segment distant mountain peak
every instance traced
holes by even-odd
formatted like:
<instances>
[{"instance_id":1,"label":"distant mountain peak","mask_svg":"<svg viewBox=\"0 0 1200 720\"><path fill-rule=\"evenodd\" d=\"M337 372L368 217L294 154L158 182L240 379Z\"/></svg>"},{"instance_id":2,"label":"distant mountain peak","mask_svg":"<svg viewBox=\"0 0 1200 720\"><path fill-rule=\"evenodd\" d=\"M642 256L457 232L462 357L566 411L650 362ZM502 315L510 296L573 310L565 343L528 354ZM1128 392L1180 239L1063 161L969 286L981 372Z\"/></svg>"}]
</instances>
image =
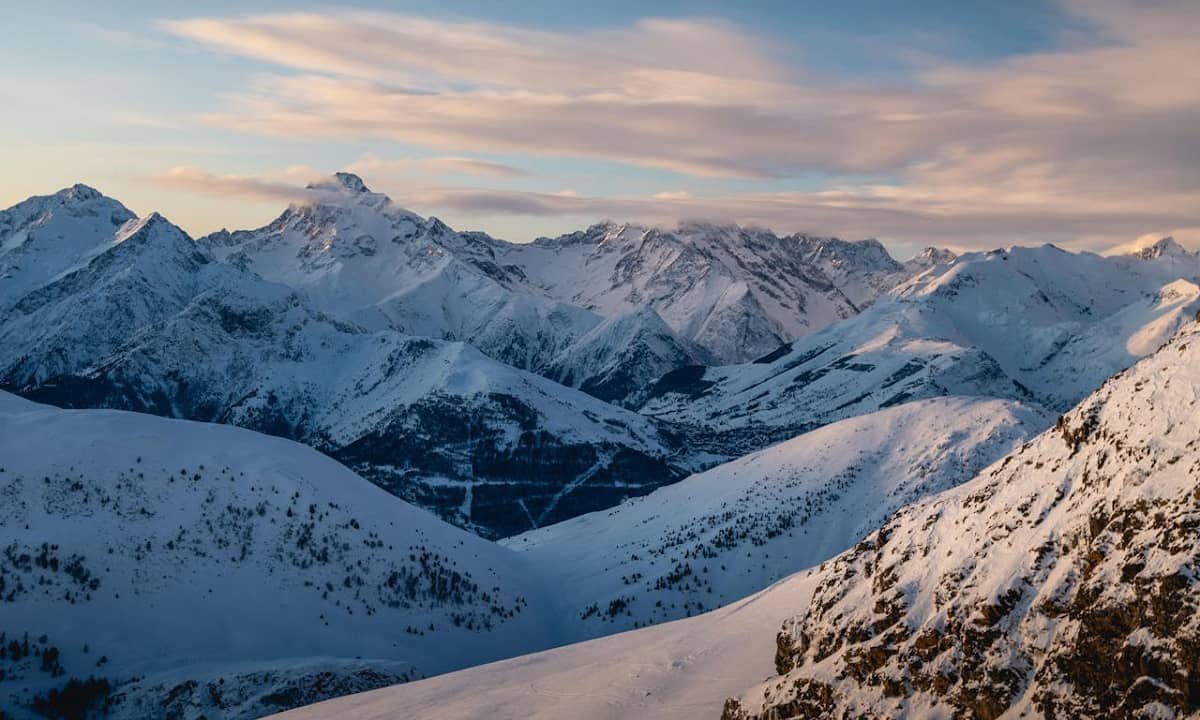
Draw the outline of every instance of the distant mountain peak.
<instances>
[{"instance_id":1,"label":"distant mountain peak","mask_svg":"<svg viewBox=\"0 0 1200 720\"><path fill-rule=\"evenodd\" d=\"M179 257L186 257L201 264L205 264L211 261L212 257L209 251L195 242L185 231L157 212L152 212L141 218L131 219L118 229L115 235L116 244L124 246L150 248Z\"/></svg>"},{"instance_id":2,"label":"distant mountain peak","mask_svg":"<svg viewBox=\"0 0 1200 720\"><path fill-rule=\"evenodd\" d=\"M830 268L824 264L829 263L835 266L848 265L858 271L898 272L903 268L887 251L885 247L876 239L866 239L855 241L846 241L836 237L820 237L802 233L789 236L788 240L798 243L804 251L805 259L810 263L821 266L828 272Z\"/></svg>"},{"instance_id":3,"label":"distant mountain peak","mask_svg":"<svg viewBox=\"0 0 1200 720\"><path fill-rule=\"evenodd\" d=\"M913 273L940 265L947 265L957 260L957 254L945 248L938 248L930 246L924 249L912 258L903 263L906 269Z\"/></svg>"},{"instance_id":4,"label":"distant mountain peak","mask_svg":"<svg viewBox=\"0 0 1200 720\"><path fill-rule=\"evenodd\" d=\"M77 183L60 191L56 195L62 199L82 202L97 199L103 197L103 194L94 188L81 183Z\"/></svg>"},{"instance_id":5,"label":"distant mountain peak","mask_svg":"<svg viewBox=\"0 0 1200 720\"><path fill-rule=\"evenodd\" d=\"M1173 236L1165 236L1151 245L1134 252L1130 254L1141 259L1151 260L1163 257L1182 257L1194 255L1173 239Z\"/></svg>"},{"instance_id":6,"label":"distant mountain peak","mask_svg":"<svg viewBox=\"0 0 1200 720\"><path fill-rule=\"evenodd\" d=\"M309 183L306 187L310 190L332 190L357 194L366 194L371 192L360 177L356 174L345 172L337 172L330 178L316 182Z\"/></svg>"}]
</instances>

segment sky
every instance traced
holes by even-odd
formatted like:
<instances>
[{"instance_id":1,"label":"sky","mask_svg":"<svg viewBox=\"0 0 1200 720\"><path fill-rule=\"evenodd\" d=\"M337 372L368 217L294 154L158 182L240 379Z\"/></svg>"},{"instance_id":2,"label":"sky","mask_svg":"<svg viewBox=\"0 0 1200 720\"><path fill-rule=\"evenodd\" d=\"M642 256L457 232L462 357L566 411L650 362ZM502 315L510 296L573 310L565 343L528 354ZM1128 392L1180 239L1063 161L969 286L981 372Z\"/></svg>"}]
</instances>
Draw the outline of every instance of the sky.
<instances>
[{"instance_id":1,"label":"sky","mask_svg":"<svg viewBox=\"0 0 1200 720\"><path fill-rule=\"evenodd\" d=\"M1051 242L1067 248L1103 251L1138 246L1168 234L1192 248L1200 247L1200 5L1189 1L1015 0L1005 3L861 0L839 2L616 0L600 4L462 0L338 3L250 0L189 3L63 0L6 8L0 89L0 208L83 181L142 213L158 210L193 234L265 225L319 176L350 170L409 209L514 241L568 232L604 218L666 224L701 218L853 239L878 237L900 258L930 244L962 250Z\"/></svg>"}]
</instances>

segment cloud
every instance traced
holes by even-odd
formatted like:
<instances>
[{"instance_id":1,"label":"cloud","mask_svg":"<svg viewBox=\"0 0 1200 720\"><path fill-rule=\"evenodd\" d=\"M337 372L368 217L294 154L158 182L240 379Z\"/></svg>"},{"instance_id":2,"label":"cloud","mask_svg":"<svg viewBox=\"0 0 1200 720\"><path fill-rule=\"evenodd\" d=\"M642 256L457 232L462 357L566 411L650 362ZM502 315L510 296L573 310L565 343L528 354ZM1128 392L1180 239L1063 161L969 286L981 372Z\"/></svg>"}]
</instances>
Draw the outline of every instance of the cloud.
<instances>
[{"instance_id":1,"label":"cloud","mask_svg":"<svg viewBox=\"0 0 1200 720\"><path fill-rule=\"evenodd\" d=\"M133 32L123 29L111 27L96 22L79 21L73 24L78 32L94 39L98 40L115 49L127 51L148 51L160 49L163 44L160 40L142 33Z\"/></svg>"},{"instance_id":2,"label":"cloud","mask_svg":"<svg viewBox=\"0 0 1200 720\"><path fill-rule=\"evenodd\" d=\"M646 197L594 197L478 188L438 187L406 189L396 195L401 202L425 209L438 208L469 215L506 214L541 216L586 216L625 219L664 224L687 219L770 227L778 231L837 235L850 238L880 237L912 246L935 244L977 249L1032 242L1070 230L1084 244L1093 239L1136 236L1145 227L1168 228L1157 237L1171 233L1170 227L1184 227L1184 217L1168 217L1166 226L1158 213L1137 212L1103 213L1052 210L1032 217L1018 208L968 207L950 209L935 203L921 203L878 195L841 192L777 192L737 193L706 197L658 194ZM1175 231L1176 236L1191 237L1190 233Z\"/></svg>"},{"instance_id":3,"label":"cloud","mask_svg":"<svg viewBox=\"0 0 1200 720\"><path fill-rule=\"evenodd\" d=\"M1164 238L1169 236L1181 245L1194 250L1200 248L1200 226L1190 228L1182 228L1166 232L1145 234L1130 242L1120 244L1106 249L1102 254L1109 255L1116 255L1131 254L1152 246Z\"/></svg>"},{"instance_id":4,"label":"cloud","mask_svg":"<svg viewBox=\"0 0 1200 720\"><path fill-rule=\"evenodd\" d=\"M192 166L177 166L147 180L157 185L179 191L221 198L271 202L299 202L311 197L311 191L296 182L296 178L316 179L320 174L304 168L294 168L282 173L291 180L277 180L251 176L215 174Z\"/></svg>"},{"instance_id":5,"label":"cloud","mask_svg":"<svg viewBox=\"0 0 1200 720\"><path fill-rule=\"evenodd\" d=\"M607 218L667 226L686 220L768 227L782 233L799 232L848 238L876 237L888 242L893 252L902 255L928 245L946 246L959 250L984 249L1037 242L1069 232L1078 239L1061 244L1078 249L1113 246L1114 238L1138 237L1136 241L1109 249L1109 253L1132 251L1170 234L1187 247L1200 247L1200 229L1182 216L1162 217L1159 213L1124 211L1112 213L1052 208L1032 216L1019 207L958 204L855 190L804 192L746 192L704 196L678 191L642 196L586 196L571 190L543 192L426 184L414 175L389 177L380 184L381 175L366 175L365 180L372 189L387 191L398 204L423 214L446 213L454 225L469 219L508 216L539 218ZM174 168L150 179L160 186L219 198L286 203L319 200L319 192L303 187L323 174L306 166L290 168L265 177L219 174L188 166ZM1162 229L1139 237L1147 226Z\"/></svg>"},{"instance_id":6,"label":"cloud","mask_svg":"<svg viewBox=\"0 0 1200 720\"><path fill-rule=\"evenodd\" d=\"M446 200L543 214L572 201L585 213L610 201L626 208L696 206L780 217L803 210L880 237L965 233L958 244L979 245L1004 235L1024 241L1076 239L1102 247L1158 229L1200 227L1200 47L1193 38L1200 6L1184 2L1119 3L1102 0L1067 0L1079 31L1060 49L970 65L923 57L899 83L823 76L786 62L774 42L718 19L644 20L623 28L561 32L482 22L445 21L390 13L303 13L181 20L164 24L169 31L219 52L257 59L269 66L204 118L206 122L243 132L311 138L389 138L449 155L426 170L502 176L508 172L461 158L466 153L526 154L601 159L707 177L782 180L799 176L888 177L888 182L835 183L821 192L694 199L673 192L631 201L464 189Z\"/></svg>"},{"instance_id":7,"label":"cloud","mask_svg":"<svg viewBox=\"0 0 1200 720\"><path fill-rule=\"evenodd\" d=\"M451 156L441 157L407 157L386 159L373 155L367 155L348 166L347 170L357 173L367 173L378 176L405 176L417 174L442 173L453 173L478 176L519 177L527 174L524 170L510 165L475 158Z\"/></svg>"}]
</instances>

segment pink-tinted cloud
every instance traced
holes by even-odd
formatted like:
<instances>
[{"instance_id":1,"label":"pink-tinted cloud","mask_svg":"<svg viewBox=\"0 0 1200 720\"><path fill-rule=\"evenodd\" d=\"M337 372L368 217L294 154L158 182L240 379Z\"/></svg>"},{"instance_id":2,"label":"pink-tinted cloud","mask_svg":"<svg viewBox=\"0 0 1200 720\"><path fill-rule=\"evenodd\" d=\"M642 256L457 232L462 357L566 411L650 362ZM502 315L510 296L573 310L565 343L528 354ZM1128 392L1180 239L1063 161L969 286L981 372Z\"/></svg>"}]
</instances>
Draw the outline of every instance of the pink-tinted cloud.
<instances>
[{"instance_id":1,"label":"pink-tinted cloud","mask_svg":"<svg viewBox=\"0 0 1200 720\"><path fill-rule=\"evenodd\" d=\"M261 177L212 173L192 166L177 166L147 180L162 187L180 191L222 198L284 203L299 202L311 197L311 192L296 181L297 177L319 177L319 174L301 170L283 174L291 175L291 179L270 179Z\"/></svg>"},{"instance_id":2,"label":"pink-tinted cloud","mask_svg":"<svg viewBox=\"0 0 1200 720\"><path fill-rule=\"evenodd\" d=\"M397 203L424 214L443 213L460 220L508 215L539 217L603 217L669 226L680 220L697 220L769 227L778 231L837 235L848 238L881 237L908 248L933 244L965 249L990 248L1068 234L1077 238L1076 247L1106 247L1137 236L1148 227L1157 231L1137 241L1142 244L1170 233L1189 246L1200 244L1188 215L1143 211L1099 212L1094 210L1048 207L1033 216L1019 205L976 204L861 190L735 193L704 197L674 190L645 196L595 197L569 191L537 192L424 184L416 177L365 176L371 188L387 190ZM314 172L305 168L264 178L215 174L187 166L158 175L154 180L165 187L216 197L289 202L315 199L299 182Z\"/></svg>"},{"instance_id":3,"label":"pink-tinted cloud","mask_svg":"<svg viewBox=\"0 0 1200 720\"><path fill-rule=\"evenodd\" d=\"M346 168L352 172L376 176L405 176L449 173L479 176L510 177L518 177L528 174L523 170L511 165L475 158L451 156L439 157L407 157L387 159L372 155L368 155L356 161Z\"/></svg>"},{"instance_id":4,"label":"pink-tinted cloud","mask_svg":"<svg viewBox=\"0 0 1200 720\"><path fill-rule=\"evenodd\" d=\"M218 51L259 59L277 69L254 77L205 121L244 132L314 138L386 138L430 148L456 158L468 152L598 158L716 178L783 178L812 173L885 175L896 180L753 200L756 215L810 212L816 231L823 217L880 236L965 233L985 240L1008 232L1023 240L1077 238L1109 245L1152 231L1200 226L1200 45L1193 39L1200 11L1194 2L1126 3L1070 0L1068 8L1086 30L1064 48L975 66L925 58L902 84L821 76L782 62L774 43L727 23L710 20L648 20L620 29L566 33L475 22L451 22L382 13L295 14L173 21L168 30ZM522 208L526 212L591 212L614 200L463 189L443 200L464 207ZM737 195L732 206L673 194L637 201L635 208L679 209L678 204L700 203L730 212L747 206L749 196Z\"/></svg>"}]
</instances>

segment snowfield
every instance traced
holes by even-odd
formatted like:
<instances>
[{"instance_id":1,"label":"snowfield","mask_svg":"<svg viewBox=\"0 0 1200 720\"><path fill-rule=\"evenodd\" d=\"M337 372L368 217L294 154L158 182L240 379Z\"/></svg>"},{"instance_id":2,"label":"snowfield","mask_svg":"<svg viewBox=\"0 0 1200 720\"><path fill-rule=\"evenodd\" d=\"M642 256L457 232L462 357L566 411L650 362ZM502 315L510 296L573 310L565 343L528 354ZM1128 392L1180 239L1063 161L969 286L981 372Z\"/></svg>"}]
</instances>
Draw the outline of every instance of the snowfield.
<instances>
[{"instance_id":1,"label":"snowfield","mask_svg":"<svg viewBox=\"0 0 1200 720\"><path fill-rule=\"evenodd\" d=\"M695 475L609 510L596 512L504 540L503 544L521 552L530 563L548 573L556 569L556 595L568 613L579 618L588 637L698 614L733 602L798 571L816 565L850 547L904 504L960 484L1054 422L1038 408L1000 400L952 397L915 402L839 422Z\"/></svg>"},{"instance_id":2,"label":"snowfield","mask_svg":"<svg viewBox=\"0 0 1200 720\"><path fill-rule=\"evenodd\" d=\"M351 689L421 677L555 644L541 619L550 610L528 591L535 579L516 554L445 523L393 497L323 455L302 445L236 428L113 411L54 409L0 392L0 630L9 639L47 637L34 645L57 647L62 673L41 670L39 664L1 659L0 706L15 709L69 677L104 676L130 699L117 705L117 717L165 716L169 696L183 694L187 716L253 717L279 709L267 701L235 711L189 681L238 683L244 665L269 670L252 693L259 698L287 690L294 674L322 664Z\"/></svg>"},{"instance_id":3,"label":"snowfield","mask_svg":"<svg viewBox=\"0 0 1200 720\"><path fill-rule=\"evenodd\" d=\"M773 630L812 593L812 581L802 575L784 580L765 591L708 614L453 673L413 683L355 695L283 713L277 720L391 720L395 718L454 720L554 720L567 716L581 720L624 720L628 718L661 718L665 720L690 720L700 717L717 717L725 699L772 675Z\"/></svg>"}]
</instances>

